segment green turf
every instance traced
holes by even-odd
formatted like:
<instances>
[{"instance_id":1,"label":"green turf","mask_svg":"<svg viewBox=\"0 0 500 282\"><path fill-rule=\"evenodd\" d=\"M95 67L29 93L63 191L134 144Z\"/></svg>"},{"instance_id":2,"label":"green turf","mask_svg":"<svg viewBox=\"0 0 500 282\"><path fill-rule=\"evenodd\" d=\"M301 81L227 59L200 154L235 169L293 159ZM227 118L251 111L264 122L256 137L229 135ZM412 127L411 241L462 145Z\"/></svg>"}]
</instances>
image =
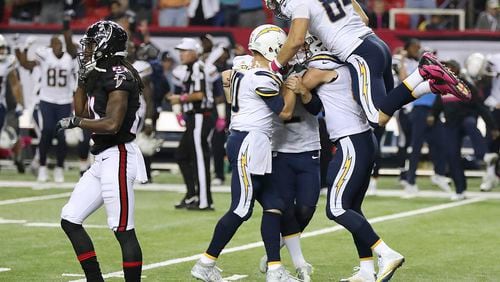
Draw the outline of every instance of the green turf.
<instances>
[{"instance_id":1,"label":"green turf","mask_svg":"<svg viewBox=\"0 0 500 282\"><path fill-rule=\"evenodd\" d=\"M491 200L417 216L392 220L374 224L375 230L392 246L403 253L407 260L403 268L396 273L393 281L496 281L500 266L496 263L498 239L500 202ZM215 224L227 207L230 199L228 194L214 194L216 212L196 212L174 210L173 205L182 197L180 193L136 191L136 225L146 264L190 256L204 251L208 244ZM61 273L82 273L71 246L64 233L58 228L24 226L20 224L0 224L0 267L9 267L12 271L0 272L0 281L69 281L73 278L62 277ZM335 281L351 274L351 268L357 264L356 254L350 234L346 230L302 239L305 257L315 266L314 281ZM67 199L57 199L9 205L0 205L0 218L36 222L58 223L60 211ZM224 271L224 276L239 274L250 275L243 281L264 281L264 277L257 269L259 259L264 252L263 247L222 255L218 263ZM429 199L419 198L408 200L397 198L370 197L365 200L364 212L370 218L437 205L448 202L444 199ZM109 229L87 229L92 238L104 273L120 270L121 256L118 243ZM189 270L195 262L187 262L144 271L145 281L191 281ZM260 241L260 209L256 208L253 218L243 225L227 248ZM29 188L0 188L0 200L63 193L71 191L66 189L33 190ZM325 217L325 198L321 197L316 214L306 232L336 225ZM87 220L87 224L106 225L105 212L101 209ZM396 182L395 178L384 177L379 180L379 188L392 188ZM178 175L173 176L166 174L154 178L159 181L172 183L181 180ZM287 268L292 269L287 253L282 252ZM427 178L420 178L418 184L428 185ZM123 280L112 277L111 281ZM478 190L477 185L469 190Z\"/></svg>"}]
</instances>

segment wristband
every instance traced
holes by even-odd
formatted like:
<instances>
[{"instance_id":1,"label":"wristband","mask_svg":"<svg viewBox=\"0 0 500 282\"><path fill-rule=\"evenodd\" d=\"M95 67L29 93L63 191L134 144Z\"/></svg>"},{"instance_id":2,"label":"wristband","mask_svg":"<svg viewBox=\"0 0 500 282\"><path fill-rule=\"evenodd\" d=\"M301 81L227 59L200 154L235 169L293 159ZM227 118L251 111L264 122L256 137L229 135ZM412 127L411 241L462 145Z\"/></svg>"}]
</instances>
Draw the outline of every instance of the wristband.
<instances>
[{"instance_id":1,"label":"wristband","mask_svg":"<svg viewBox=\"0 0 500 282\"><path fill-rule=\"evenodd\" d=\"M188 94L185 94L181 95L179 99L181 103L183 103L187 102L188 96Z\"/></svg>"},{"instance_id":2,"label":"wristband","mask_svg":"<svg viewBox=\"0 0 500 282\"><path fill-rule=\"evenodd\" d=\"M274 72L280 72L281 68L282 70L282 65L276 60L278 59L273 59L273 61L271 61L269 65L270 69Z\"/></svg>"}]
</instances>

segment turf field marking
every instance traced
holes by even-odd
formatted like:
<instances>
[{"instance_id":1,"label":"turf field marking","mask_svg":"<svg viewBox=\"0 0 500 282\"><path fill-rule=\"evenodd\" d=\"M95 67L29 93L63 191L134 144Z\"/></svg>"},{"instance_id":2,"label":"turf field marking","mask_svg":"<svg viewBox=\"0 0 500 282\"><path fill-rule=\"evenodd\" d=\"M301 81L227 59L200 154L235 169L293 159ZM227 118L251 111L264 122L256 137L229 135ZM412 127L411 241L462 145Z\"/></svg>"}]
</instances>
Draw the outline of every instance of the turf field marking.
<instances>
[{"instance_id":1,"label":"turf field marking","mask_svg":"<svg viewBox=\"0 0 500 282\"><path fill-rule=\"evenodd\" d=\"M49 195L39 196L21 198L5 200L0 201L0 206L2 205L6 205L22 203L29 202L47 200L53 199L64 198L68 197L72 194L70 192L67 192L63 193Z\"/></svg>"},{"instance_id":2,"label":"turf field marking","mask_svg":"<svg viewBox=\"0 0 500 282\"><path fill-rule=\"evenodd\" d=\"M60 223L54 223L36 222L33 222L29 223L25 223L24 226L31 227L52 227L59 228L61 227ZM106 225L100 225L84 224L84 227L87 228L95 228L104 229L108 229L110 228Z\"/></svg>"},{"instance_id":3,"label":"turf field marking","mask_svg":"<svg viewBox=\"0 0 500 282\"><path fill-rule=\"evenodd\" d=\"M485 197L478 197L461 201L441 204L419 209L402 212L384 216L376 217L368 220L371 223L375 223L420 215L442 210L456 207L475 203L487 200ZM187 257L171 259L160 262L144 265L142 269L144 270L153 269L185 262L195 261L200 258L201 254L198 254ZM344 229L341 225L327 228L323 228L318 230L302 233L301 237L305 238L317 236L342 230ZM226 249L222 251L222 254L242 251L263 246L263 242L260 241ZM123 275L123 271L118 271L102 275L105 278L117 277L117 275ZM70 282L84 282L87 280L83 279L84 280L74 280Z\"/></svg>"},{"instance_id":4,"label":"turf field marking","mask_svg":"<svg viewBox=\"0 0 500 282\"><path fill-rule=\"evenodd\" d=\"M0 268L0 272L4 272L12 270L9 268Z\"/></svg>"}]
</instances>

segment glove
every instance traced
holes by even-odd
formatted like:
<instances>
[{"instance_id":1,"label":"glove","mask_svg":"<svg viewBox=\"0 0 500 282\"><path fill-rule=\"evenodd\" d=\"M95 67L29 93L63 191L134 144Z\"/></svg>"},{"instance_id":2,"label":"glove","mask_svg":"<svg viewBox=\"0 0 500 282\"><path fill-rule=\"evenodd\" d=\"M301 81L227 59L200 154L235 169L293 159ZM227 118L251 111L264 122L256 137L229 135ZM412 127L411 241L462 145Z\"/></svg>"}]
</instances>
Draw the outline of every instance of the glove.
<instances>
[{"instance_id":1,"label":"glove","mask_svg":"<svg viewBox=\"0 0 500 282\"><path fill-rule=\"evenodd\" d=\"M15 111L15 115L18 117L20 117L23 113L24 108L23 105L18 103L16 106Z\"/></svg>"},{"instance_id":2,"label":"glove","mask_svg":"<svg viewBox=\"0 0 500 282\"><path fill-rule=\"evenodd\" d=\"M184 127L185 127L185 122L183 116L183 114L181 113L177 114L176 115L177 121L179 125L179 126Z\"/></svg>"},{"instance_id":3,"label":"glove","mask_svg":"<svg viewBox=\"0 0 500 282\"><path fill-rule=\"evenodd\" d=\"M225 129L226 125L226 119L224 118L217 118L215 125L215 129L217 132L221 132Z\"/></svg>"},{"instance_id":4,"label":"glove","mask_svg":"<svg viewBox=\"0 0 500 282\"><path fill-rule=\"evenodd\" d=\"M67 117L62 119L57 122L56 127L56 132L58 133L66 129L69 129L77 127L80 125L81 119L75 116L71 117Z\"/></svg>"}]
</instances>

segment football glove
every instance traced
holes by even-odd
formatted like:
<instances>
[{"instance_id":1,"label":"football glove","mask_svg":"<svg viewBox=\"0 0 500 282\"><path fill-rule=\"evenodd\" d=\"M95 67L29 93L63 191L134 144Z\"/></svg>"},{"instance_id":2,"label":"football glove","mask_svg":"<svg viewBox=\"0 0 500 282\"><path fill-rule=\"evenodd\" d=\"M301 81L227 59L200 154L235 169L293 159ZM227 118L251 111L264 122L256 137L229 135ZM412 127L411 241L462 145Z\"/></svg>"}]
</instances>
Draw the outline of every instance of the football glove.
<instances>
[{"instance_id":1,"label":"football glove","mask_svg":"<svg viewBox=\"0 0 500 282\"><path fill-rule=\"evenodd\" d=\"M56 132L58 133L66 129L74 128L79 126L81 121L81 119L75 116L71 117L67 117L62 119L57 122L56 127Z\"/></svg>"}]
</instances>

